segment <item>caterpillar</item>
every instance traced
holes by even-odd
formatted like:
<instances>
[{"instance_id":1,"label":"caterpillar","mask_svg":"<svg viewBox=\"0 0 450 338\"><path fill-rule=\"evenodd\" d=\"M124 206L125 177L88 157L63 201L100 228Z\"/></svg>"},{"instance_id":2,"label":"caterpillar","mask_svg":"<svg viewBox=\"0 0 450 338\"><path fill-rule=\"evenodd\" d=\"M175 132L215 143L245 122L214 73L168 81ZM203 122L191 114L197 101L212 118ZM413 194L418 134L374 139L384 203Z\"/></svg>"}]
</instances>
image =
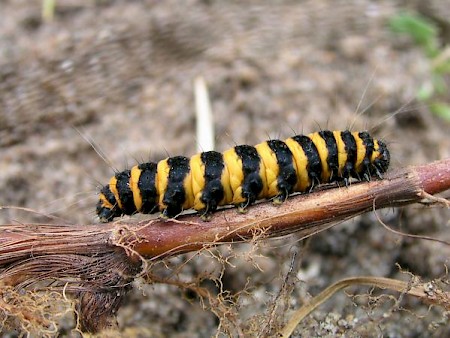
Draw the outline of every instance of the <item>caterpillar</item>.
<instances>
[{"instance_id":1,"label":"caterpillar","mask_svg":"<svg viewBox=\"0 0 450 338\"><path fill-rule=\"evenodd\" d=\"M274 203L279 204L285 201L289 195L295 192L309 192L317 184L343 181L348 186L350 178L369 181L372 177L381 178L388 168L390 160L390 154L385 143L381 140L373 139L368 132L333 131L325 130L306 135L296 135L283 141L274 139L263 142L255 146L239 145L220 153L215 151L202 152L189 158L182 156L169 157L158 162L142 163L124 171L115 174L101 190L96 209L97 214L101 222L108 222L119 216L137 213L153 213L160 211L163 218L173 217L188 209L195 209L207 221L218 206L235 205L240 212L245 212L247 207L258 200L273 198Z\"/></svg>"}]
</instances>

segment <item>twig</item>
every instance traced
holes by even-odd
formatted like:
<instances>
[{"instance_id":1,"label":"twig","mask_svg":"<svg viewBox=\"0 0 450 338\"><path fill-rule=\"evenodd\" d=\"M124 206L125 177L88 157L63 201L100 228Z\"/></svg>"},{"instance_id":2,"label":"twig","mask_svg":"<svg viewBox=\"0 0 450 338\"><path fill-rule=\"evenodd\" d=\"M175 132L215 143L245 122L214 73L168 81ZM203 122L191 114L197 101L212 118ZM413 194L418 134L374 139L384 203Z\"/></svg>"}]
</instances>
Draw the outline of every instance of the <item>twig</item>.
<instances>
[{"instance_id":1,"label":"twig","mask_svg":"<svg viewBox=\"0 0 450 338\"><path fill-rule=\"evenodd\" d=\"M450 309L450 293L435 288L432 283L421 283L418 285L411 285L407 282L388 278L378 277L354 277L343 279L328 287L295 312L280 333L278 337L286 338L290 337L299 323L315 309L340 290L353 285L366 285L395 291L417 297L427 303L442 306L448 310Z\"/></svg>"}]
</instances>

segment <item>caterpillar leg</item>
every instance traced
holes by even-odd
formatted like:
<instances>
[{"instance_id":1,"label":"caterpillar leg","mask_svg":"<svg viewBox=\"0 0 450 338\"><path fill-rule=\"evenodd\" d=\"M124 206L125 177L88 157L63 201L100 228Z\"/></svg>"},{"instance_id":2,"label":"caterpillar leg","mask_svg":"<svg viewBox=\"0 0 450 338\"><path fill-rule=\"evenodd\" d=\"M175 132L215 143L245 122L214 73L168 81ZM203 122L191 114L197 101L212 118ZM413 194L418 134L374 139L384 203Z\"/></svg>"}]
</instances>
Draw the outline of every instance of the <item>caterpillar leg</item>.
<instances>
[{"instance_id":1,"label":"caterpillar leg","mask_svg":"<svg viewBox=\"0 0 450 338\"><path fill-rule=\"evenodd\" d=\"M199 210L199 213L202 220L207 221L211 220L211 214L216 211L219 204L224 198L224 189L221 182L220 178L217 174L217 178L209 181L205 187L203 191L201 199L202 203L206 206L203 210Z\"/></svg>"},{"instance_id":2,"label":"caterpillar leg","mask_svg":"<svg viewBox=\"0 0 450 338\"><path fill-rule=\"evenodd\" d=\"M311 185L308 192L311 193L314 189L315 187L320 185L321 183L320 178L316 176L312 176L311 174L310 178L311 176Z\"/></svg>"},{"instance_id":3,"label":"caterpillar leg","mask_svg":"<svg viewBox=\"0 0 450 338\"><path fill-rule=\"evenodd\" d=\"M346 187L349 187L350 185L350 179L349 177L345 177L344 176L343 181Z\"/></svg>"},{"instance_id":4,"label":"caterpillar leg","mask_svg":"<svg viewBox=\"0 0 450 338\"><path fill-rule=\"evenodd\" d=\"M251 173L245 177L244 181L242 185L242 196L244 197L245 201L238 204L237 208L239 213L245 213L248 211L245 209L256 201L259 194L263 188L263 183L259 173Z\"/></svg>"},{"instance_id":5,"label":"caterpillar leg","mask_svg":"<svg viewBox=\"0 0 450 338\"><path fill-rule=\"evenodd\" d=\"M202 209L204 210L199 210L198 212L202 221L209 222L211 220L212 216L212 211L210 211L207 209Z\"/></svg>"},{"instance_id":6,"label":"caterpillar leg","mask_svg":"<svg viewBox=\"0 0 450 338\"><path fill-rule=\"evenodd\" d=\"M215 200L210 200L212 201L204 201L204 202L206 206L204 209L198 210L198 213L203 221L210 221L212 216L212 213L217 210L218 204L219 203Z\"/></svg>"},{"instance_id":7,"label":"caterpillar leg","mask_svg":"<svg viewBox=\"0 0 450 338\"><path fill-rule=\"evenodd\" d=\"M246 208L251 204L248 199L246 202L240 203L237 207L237 211L242 214L243 214L247 213L248 209Z\"/></svg>"},{"instance_id":8,"label":"caterpillar leg","mask_svg":"<svg viewBox=\"0 0 450 338\"><path fill-rule=\"evenodd\" d=\"M380 159L376 159L373 164L372 167L372 175L374 175L379 179L383 179L383 173L386 172L387 168L385 163L381 160Z\"/></svg>"},{"instance_id":9,"label":"caterpillar leg","mask_svg":"<svg viewBox=\"0 0 450 338\"><path fill-rule=\"evenodd\" d=\"M297 178L294 170L291 163L291 166L280 167L280 172L279 176L277 180L277 185L278 193L273 199L273 205L279 205L285 202L290 194L294 192L294 188L297 182Z\"/></svg>"},{"instance_id":10,"label":"caterpillar leg","mask_svg":"<svg viewBox=\"0 0 450 338\"><path fill-rule=\"evenodd\" d=\"M182 212L183 210L182 206L184 202L185 198L185 192L183 187L173 185L169 187L164 197L163 202L166 207L161 211L161 218L167 219L168 218L173 218Z\"/></svg>"},{"instance_id":11,"label":"caterpillar leg","mask_svg":"<svg viewBox=\"0 0 450 338\"><path fill-rule=\"evenodd\" d=\"M160 218L165 219L174 218L180 214L183 211L182 208L177 205L169 205L168 207L162 210L160 214Z\"/></svg>"},{"instance_id":12,"label":"caterpillar leg","mask_svg":"<svg viewBox=\"0 0 450 338\"><path fill-rule=\"evenodd\" d=\"M376 167L374 172L377 178L381 180L382 178L383 180L383 176L382 173L377 169L379 168L377 168Z\"/></svg>"},{"instance_id":13,"label":"caterpillar leg","mask_svg":"<svg viewBox=\"0 0 450 338\"><path fill-rule=\"evenodd\" d=\"M273 199L273 204L276 205L280 205L284 203L287 199L290 193L286 190L282 191L280 191L280 193L276 196Z\"/></svg>"}]
</instances>

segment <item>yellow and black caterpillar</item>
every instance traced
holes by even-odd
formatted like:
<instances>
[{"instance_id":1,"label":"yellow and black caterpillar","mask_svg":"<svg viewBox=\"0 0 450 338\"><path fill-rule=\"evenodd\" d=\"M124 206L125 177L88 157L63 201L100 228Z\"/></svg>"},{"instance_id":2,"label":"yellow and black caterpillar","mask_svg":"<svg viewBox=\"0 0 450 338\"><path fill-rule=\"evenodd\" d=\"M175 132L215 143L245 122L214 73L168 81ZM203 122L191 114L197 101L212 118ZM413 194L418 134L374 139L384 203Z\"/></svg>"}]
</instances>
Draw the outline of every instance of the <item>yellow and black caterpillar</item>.
<instances>
[{"instance_id":1,"label":"yellow and black caterpillar","mask_svg":"<svg viewBox=\"0 0 450 338\"><path fill-rule=\"evenodd\" d=\"M268 140L255 146L243 145L236 146L222 153L214 151L202 152L189 158L182 156L169 157L157 163L151 162L139 164L128 170L117 173L101 191L96 210L99 218L102 222L108 222L124 214L161 212L163 217L174 217L184 210L195 208L205 220L219 206L234 204L242 211L257 200L267 198L274 198L274 203L282 203L291 193L310 191L315 184L344 181L346 185L351 177L361 180L368 180L374 176L381 178L389 166L390 154L384 142L372 138L368 132L352 132L347 131L322 131L306 135L298 135L284 140Z\"/></svg>"}]
</instances>

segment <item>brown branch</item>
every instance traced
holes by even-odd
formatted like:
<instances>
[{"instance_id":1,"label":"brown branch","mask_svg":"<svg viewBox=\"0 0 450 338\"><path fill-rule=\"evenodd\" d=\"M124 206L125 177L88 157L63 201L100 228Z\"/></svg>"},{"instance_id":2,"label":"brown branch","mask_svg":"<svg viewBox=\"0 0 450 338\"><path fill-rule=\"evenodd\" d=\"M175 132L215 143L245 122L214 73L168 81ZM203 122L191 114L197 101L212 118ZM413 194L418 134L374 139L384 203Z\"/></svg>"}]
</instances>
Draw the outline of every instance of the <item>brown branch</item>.
<instances>
[{"instance_id":1,"label":"brown branch","mask_svg":"<svg viewBox=\"0 0 450 338\"><path fill-rule=\"evenodd\" d=\"M253 237L256 231L264 231L267 236L273 237L296 232L306 237L341 221L374 209L400 206L421 201L423 190L430 195L450 189L450 159L422 166L408 168L394 171L383 180L359 184L301 195L289 198L282 206L275 206L269 203L263 203L252 207L247 214L241 215L232 210L216 213L209 223L201 222L195 215L181 218L175 222L169 221L142 222L138 224L136 234L140 241L133 245L133 249L142 255L148 257L163 256L200 249L206 244L245 240Z\"/></svg>"},{"instance_id":2,"label":"brown branch","mask_svg":"<svg viewBox=\"0 0 450 338\"><path fill-rule=\"evenodd\" d=\"M238 214L234 208L217 211L210 222L203 222L195 215L180 216L177 220L153 220L136 223L129 219L115 223L88 225L37 225L17 224L0 226L0 266L25 258L54 254L80 254L87 255L110 252L116 250L119 243L147 258L166 256L199 249L206 244L245 240L253 237L255 231L265 230L267 236L278 236L295 232L308 236L336 222L344 220L374 209L400 206L422 201L422 191L432 195L450 189L450 158L425 165L392 171L384 180L356 184L346 187L325 190L291 197L280 206L274 206L269 202L261 203L250 208L248 214ZM127 230L130 236L126 236Z\"/></svg>"},{"instance_id":3,"label":"brown branch","mask_svg":"<svg viewBox=\"0 0 450 338\"><path fill-rule=\"evenodd\" d=\"M80 225L0 225L0 282L11 285L26 286L47 279L55 280L68 291L72 291L80 301L78 310L84 328L92 332L107 325L107 318L117 310L122 294L118 290L126 290L131 280L141 270L141 257L156 259L227 242L246 241L259 234L261 238L279 236L296 232L306 237L323 230L341 221L374 209L400 206L421 201L425 192L431 195L448 190L450 186L450 158L425 165L392 171L382 180L356 184L350 186L324 190L291 197L280 206L274 206L269 201L250 207L247 214L238 214L234 208L217 211L210 222L203 222L195 215L180 216L177 220L166 221L158 219L136 223L129 219L110 224ZM109 310L103 312L103 320L99 320L97 312L105 307Z\"/></svg>"}]
</instances>

